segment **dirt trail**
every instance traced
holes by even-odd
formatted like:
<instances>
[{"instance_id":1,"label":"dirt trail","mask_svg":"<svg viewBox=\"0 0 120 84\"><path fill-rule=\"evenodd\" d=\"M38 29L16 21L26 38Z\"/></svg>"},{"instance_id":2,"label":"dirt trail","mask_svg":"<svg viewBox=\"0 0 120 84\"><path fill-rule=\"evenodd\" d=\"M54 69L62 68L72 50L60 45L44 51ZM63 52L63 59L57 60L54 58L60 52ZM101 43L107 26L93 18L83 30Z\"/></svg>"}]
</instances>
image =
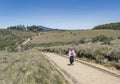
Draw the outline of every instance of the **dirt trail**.
<instances>
[{"instance_id":1,"label":"dirt trail","mask_svg":"<svg viewBox=\"0 0 120 84\"><path fill-rule=\"evenodd\" d=\"M27 40L22 43L24 45L31 40L30 39L29 37Z\"/></svg>"},{"instance_id":2,"label":"dirt trail","mask_svg":"<svg viewBox=\"0 0 120 84\"><path fill-rule=\"evenodd\" d=\"M72 80L73 84L120 84L120 77L117 77L111 74L107 73L104 73L106 72L100 70L87 65L81 63L76 61L75 60L74 65L66 65L70 63L69 62L68 58L63 57L59 55L51 53L44 53L42 54L46 55L49 59L50 60L58 67L59 67L62 72L71 80Z\"/></svg>"}]
</instances>

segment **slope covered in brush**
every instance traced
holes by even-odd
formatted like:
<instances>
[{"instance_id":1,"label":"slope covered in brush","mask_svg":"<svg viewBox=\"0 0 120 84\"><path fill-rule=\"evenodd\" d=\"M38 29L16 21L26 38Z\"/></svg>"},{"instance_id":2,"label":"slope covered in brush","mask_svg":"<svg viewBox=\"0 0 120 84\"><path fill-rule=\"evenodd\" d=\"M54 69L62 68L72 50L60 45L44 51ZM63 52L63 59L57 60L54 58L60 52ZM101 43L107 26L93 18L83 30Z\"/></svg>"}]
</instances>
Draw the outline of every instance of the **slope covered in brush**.
<instances>
[{"instance_id":1,"label":"slope covered in brush","mask_svg":"<svg viewBox=\"0 0 120 84\"><path fill-rule=\"evenodd\" d=\"M107 24L99 25L93 28L94 29L111 29L116 30L120 30L120 22L116 22L118 23L113 23Z\"/></svg>"}]
</instances>

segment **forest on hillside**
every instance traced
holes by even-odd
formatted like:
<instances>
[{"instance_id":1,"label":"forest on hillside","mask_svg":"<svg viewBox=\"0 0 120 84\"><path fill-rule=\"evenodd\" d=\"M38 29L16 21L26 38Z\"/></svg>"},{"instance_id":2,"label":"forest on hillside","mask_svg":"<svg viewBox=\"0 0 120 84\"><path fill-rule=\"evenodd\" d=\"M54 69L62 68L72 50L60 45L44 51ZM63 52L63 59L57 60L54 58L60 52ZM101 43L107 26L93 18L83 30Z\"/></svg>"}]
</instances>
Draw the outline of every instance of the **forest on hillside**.
<instances>
[{"instance_id":1,"label":"forest on hillside","mask_svg":"<svg viewBox=\"0 0 120 84\"><path fill-rule=\"evenodd\" d=\"M59 29L55 29L46 27L44 26L39 25L37 26L38 25L27 26L23 25L19 24L21 25L11 26L7 27L8 30L16 30L29 31L37 32L44 31L59 31Z\"/></svg>"},{"instance_id":2,"label":"forest on hillside","mask_svg":"<svg viewBox=\"0 0 120 84\"><path fill-rule=\"evenodd\" d=\"M93 29L111 29L116 30L120 30L120 22L116 22L118 23L112 23L100 25L94 27Z\"/></svg>"},{"instance_id":3,"label":"forest on hillside","mask_svg":"<svg viewBox=\"0 0 120 84\"><path fill-rule=\"evenodd\" d=\"M16 26L10 26L6 28L8 29L17 30L21 30L32 31L37 32L38 31L42 31L42 28L39 26L34 25L25 27L24 25L18 25Z\"/></svg>"}]
</instances>

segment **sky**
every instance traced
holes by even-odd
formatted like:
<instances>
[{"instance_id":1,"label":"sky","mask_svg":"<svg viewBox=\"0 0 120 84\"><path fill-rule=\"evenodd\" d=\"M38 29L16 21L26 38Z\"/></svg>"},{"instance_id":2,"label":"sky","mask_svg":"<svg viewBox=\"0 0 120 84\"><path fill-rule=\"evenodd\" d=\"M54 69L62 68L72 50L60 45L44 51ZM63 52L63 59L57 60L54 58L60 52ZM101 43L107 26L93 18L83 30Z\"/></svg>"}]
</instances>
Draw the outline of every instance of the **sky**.
<instances>
[{"instance_id":1,"label":"sky","mask_svg":"<svg viewBox=\"0 0 120 84\"><path fill-rule=\"evenodd\" d=\"M99 25L103 24L116 22L120 22L120 0L0 0L0 28L6 28L9 26L17 25L21 24L27 26L36 25L40 25L45 26L50 28L61 29L91 29L96 26Z\"/></svg>"}]
</instances>

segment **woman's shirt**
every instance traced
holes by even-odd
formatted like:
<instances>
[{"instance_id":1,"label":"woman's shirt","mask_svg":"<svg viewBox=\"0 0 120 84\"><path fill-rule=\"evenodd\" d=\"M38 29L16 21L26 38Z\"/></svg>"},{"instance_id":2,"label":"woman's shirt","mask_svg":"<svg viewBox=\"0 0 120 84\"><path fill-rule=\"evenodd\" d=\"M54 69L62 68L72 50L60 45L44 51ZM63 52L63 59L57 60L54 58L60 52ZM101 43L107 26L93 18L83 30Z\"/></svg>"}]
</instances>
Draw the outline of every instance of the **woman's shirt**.
<instances>
[{"instance_id":1,"label":"woman's shirt","mask_svg":"<svg viewBox=\"0 0 120 84\"><path fill-rule=\"evenodd\" d=\"M74 50L69 50L69 55L68 53L69 57L73 56L77 56L76 55Z\"/></svg>"}]
</instances>

